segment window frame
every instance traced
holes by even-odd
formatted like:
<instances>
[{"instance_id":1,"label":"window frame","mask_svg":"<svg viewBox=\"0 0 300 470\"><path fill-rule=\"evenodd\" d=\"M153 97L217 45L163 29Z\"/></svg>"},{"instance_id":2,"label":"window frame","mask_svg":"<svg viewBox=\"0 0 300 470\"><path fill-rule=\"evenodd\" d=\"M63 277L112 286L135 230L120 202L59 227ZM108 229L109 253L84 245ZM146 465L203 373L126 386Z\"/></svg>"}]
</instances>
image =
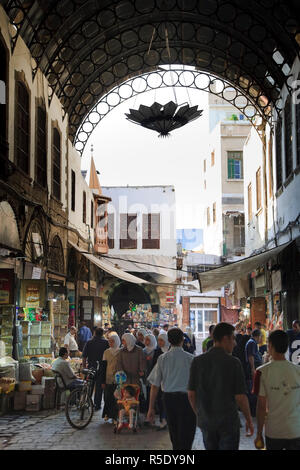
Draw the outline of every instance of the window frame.
<instances>
[{"instance_id":1,"label":"window frame","mask_svg":"<svg viewBox=\"0 0 300 470\"><path fill-rule=\"evenodd\" d=\"M38 184L44 188L47 188L48 180L48 146L47 123L47 112L44 103L36 104L36 144L35 167L35 180ZM44 153L44 165L40 165L40 155ZM44 119L44 126L42 129L41 124L43 117ZM39 131L43 132L42 133L42 138L41 136ZM42 117L40 113L44 113ZM40 177L42 173L42 179ZM43 141L41 145L41 140Z\"/></svg>"},{"instance_id":2,"label":"window frame","mask_svg":"<svg viewBox=\"0 0 300 470\"><path fill-rule=\"evenodd\" d=\"M61 202L61 192L62 186L61 182L62 172L61 173L62 167L61 163L62 161L62 145L61 132L56 126L52 126L52 140L51 144L52 162L52 179L51 190L52 196L60 202ZM57 135L59 139L59 148L55 143L55 136ZM56 179L55 174L55 169L59 174L59 179ZM58 162L58 157L56 162L56 156L59 157L59 165ZM55 186L57 186L58 191L56 192Z\"/></svg>"},{"instance_id":3,"label":"window frame","mask_svg":"<svg viewBox=\"0 0 300 470\"><path fill-rule=\"evenodd\" d=\"M120 249L137 249L137 214L121 213L120 214ZM135 222L135 231L136 237L134 238L129 237L129 230L131 225L134 220ZM124 231L125 230L123 227L125 217L126 217L126 237L125 239L122 235L122 231ZM123 218L123 223L122 221Z\"/></svg>"},{"instance_id":4,"label":"window frame","mask_svg":"<svg viewBox=\"0 0 300 470\"><path fill-rule=\"evenodd\" d=\"M16 87L15 98L15 124L14 122L15 130L15 163L17 167L27 175L30 176L31 167L30 162L30 154L31 140L30 136L31 132L31 119L30 104L31 100L30 96L30 92L27 85L21 78L17 78L15 86ZM24 103L22 104L20 103L19 94L20 88L25 92L27 101L28 109L24 109ZM27 148L21 146L21 141L24 139L20 139L20 134L24 134L26 137ZM26 128L21 126L22 121L24 124L26 121ZM26 162L26 166L21 164L19 162Z\"/></svg>"},{"instance_id":5,"label":"window frame","mask_svg":"<svg viewBox=\"0 0 300 470\"><path fill-rule=\"evenodd\" d=\"M160 249L160 243L161 235L160 237L161 220L160 213L148 213L146 214L142 214L142 248L145 249ZM159 238L152 238L153 232L153 217L158 217L157 231L159 236ZM143 237L147 231L147 238ZM146 219L147 217L147 221L146 223Z\"/></svg>"},{"instance_id":6,"label":"window frame","mask_svg":"<svg viewBox=\"0 0 300 470\"><path fill-rule=\"evenodd\" d=\"M244 179L243 158L243 151L227 151L227 179L231 181L241 181ZM240 177L235 177L235 163L239 161L240 167ZM238 154L240 155L235 155ZM229 163L232 162L234 163Z\"/></svg>"}]
</instances>

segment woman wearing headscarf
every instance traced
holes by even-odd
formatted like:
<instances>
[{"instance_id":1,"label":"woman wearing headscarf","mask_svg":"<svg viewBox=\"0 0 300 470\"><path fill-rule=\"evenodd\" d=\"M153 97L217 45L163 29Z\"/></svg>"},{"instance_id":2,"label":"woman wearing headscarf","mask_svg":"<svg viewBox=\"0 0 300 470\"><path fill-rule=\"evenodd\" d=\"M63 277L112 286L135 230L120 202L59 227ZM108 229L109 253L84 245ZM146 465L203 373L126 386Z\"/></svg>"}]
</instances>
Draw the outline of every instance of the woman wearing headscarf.
<instances>
[{"instance_id":1,"label":"woman wearing headscarf","mask_svg":"<svg viewBox=\"0 0 300 470\"><path fill-rule=\"evenodd\" d=\"M102 386L104 389L104 397L105 405L103 411L103 417L105 421L112 420L116 422L118 413L118 409L114 395L115 390L117 385L115 383L115 374L118 370L118 358L120 351L120 346L121 342L119 336L115 333L109 335L108 342L110 347L104 353L103 358L104 366L106 366L105 382Z\"/></svg>"},{"instance_id":2,"label":"woman wearing headscarf","mask_svg":"<svg viewBox=\"0 0 300 470\"><path fill-rule=\"evenodd\" d=\"M153 360L155 352L157 348L157 341L154 335L146 332L144 339L145 345L143 352L145 359L146 367L144 379L144 383L146 386L146 395L145 397L146 401L144 404L144 410L146 413L149 407L150 397L150 393L151 385L146 381L151 372L154 366ZM148 423L146 420L144 423L146 426Z\"/></svg>"},{"instance_id":3,"label":"woman wearing headscarf","mask_svg":"<svg viewBox=\"0 0 300 470\"><path fill-rule=\"evenodd\" d=\"M146 329L142 328L140 328L137 332L137 340L136 345L142 348L142 350L145 346L145 337L147 333Z\"/></svg>"},{"instance_id":4,"label":"woman wearing headscarf","mask_svg":"<svg viewBox=\"0 0 300 470\"><path fill-rule=\"evenodd\" d=\"M163 330L163 332L159 334L157 340L158 346L154 352L153 363L153 368L155 366L159 356L169 350L170 344L168 338L167 332ZM157 396L156 405L160 420L160 426L157 427L157 431L165 430L167 427L166 414L164 405L162 397L163 397L162 390L160 389Z\"/></svg>"},{"instance_id":5,"label":"woman wearing headscarf","mask_svg":"<svg viewBox=\"0 0 300 470\"><path fill-rule=\"evenodd\" d=\"M122 337L122 347L118 356L118 370L122 370L126 373L127 379L126 383L130 384L136 384L140 385L140 377L144 376L145 368L145 361L143 351L140 347L136 345L136 338L130 333L125 333Z\"/></svg>"},{"instance_id":6,"label":"woman wearing headscarf","mask_svg":"<svg viewBox=\"0 0 300 470\"><path fill-rule=\"evenodd\" d=\"M194 354L194 353L196 349L195 337L190 327L186 327L186 330L184 334L184 340L183 349L187 352Z\"/></svg>"}]
</instances>

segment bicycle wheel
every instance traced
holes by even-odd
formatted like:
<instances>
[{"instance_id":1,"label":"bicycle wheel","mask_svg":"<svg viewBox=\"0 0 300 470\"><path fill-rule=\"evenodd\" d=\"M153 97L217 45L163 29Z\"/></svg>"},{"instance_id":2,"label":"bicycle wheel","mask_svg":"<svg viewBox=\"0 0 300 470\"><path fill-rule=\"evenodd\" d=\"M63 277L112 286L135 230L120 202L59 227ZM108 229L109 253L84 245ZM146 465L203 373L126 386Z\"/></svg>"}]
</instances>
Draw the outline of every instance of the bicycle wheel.
<instances>
[{"instance_id":1,"label":"bicycle wheel","mask_svg":"<svg viewBox=\"0 0 300 470\"><path fill-rule=\"evenodd\" d=\"M65 411L67 420L71 426L77 429L84 429L90 422L92 418L94 410L92 400L87 391L83 391L79 389L74 389L71 393L67 401Z\"/></svg>"}]
</instances>

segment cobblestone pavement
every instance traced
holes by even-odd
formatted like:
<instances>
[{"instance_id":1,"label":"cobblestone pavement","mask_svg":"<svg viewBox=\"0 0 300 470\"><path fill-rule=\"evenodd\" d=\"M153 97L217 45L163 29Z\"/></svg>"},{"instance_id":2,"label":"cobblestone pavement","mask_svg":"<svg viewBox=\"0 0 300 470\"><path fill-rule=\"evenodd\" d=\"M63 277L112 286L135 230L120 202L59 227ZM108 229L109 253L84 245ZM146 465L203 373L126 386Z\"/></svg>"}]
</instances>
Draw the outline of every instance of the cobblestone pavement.
<instances>
[{"instance_id":1,"label":"cobblestone pavement","mask_svg":"<svg viewBox=\"0 0 300 470\"><path fill-rule=\"evenodd\" d=\"M171 450L171 446L168 431L158 431L143 427L136 435L124 429L120 435L113 434L113 425L105 423L101 418L101 412L95 413L91 422L85 430L74 430L67 422L63 411L56 412L52 410L35 413L13 413L0 418L0 450L90 450ZM254 449L253 438L245 436L245 426L241 430L241 437L240 450ZM202 436L198 428L192 449L199 450L203 449Z\"/></svg>"}]
</instances>

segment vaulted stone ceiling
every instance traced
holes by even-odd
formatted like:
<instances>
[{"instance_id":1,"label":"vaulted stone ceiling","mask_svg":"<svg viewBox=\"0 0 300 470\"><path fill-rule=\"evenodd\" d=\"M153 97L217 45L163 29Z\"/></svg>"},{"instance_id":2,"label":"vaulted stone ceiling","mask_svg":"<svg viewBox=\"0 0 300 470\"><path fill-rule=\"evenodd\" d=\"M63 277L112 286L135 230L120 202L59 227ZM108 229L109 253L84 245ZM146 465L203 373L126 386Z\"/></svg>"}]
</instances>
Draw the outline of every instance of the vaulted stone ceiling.
<instances>
[{"instance_id":1,"label":"vaulted stone ceiling","mask_svg":"<svg viewBox=\"0 0 300 470\"><path fill-rule=\"evenodd\" d=\"M274 104L283 85L288 83L290 68L295 57L299 53L300 35L300 1L294 0L87 0L0 0L15 28L15 35L12 41L12 48L20 34L37 62L33 74L38 66L49 80L52 92L57 94L69 116L71 141L73 140L80 124L93 105L108 91L133 76L154 70L161 64L182 64L192 66L230 81L234 86L247 93L253 102L266 116L270 111L270 105Z\"/></svg>"}]
</instances>

